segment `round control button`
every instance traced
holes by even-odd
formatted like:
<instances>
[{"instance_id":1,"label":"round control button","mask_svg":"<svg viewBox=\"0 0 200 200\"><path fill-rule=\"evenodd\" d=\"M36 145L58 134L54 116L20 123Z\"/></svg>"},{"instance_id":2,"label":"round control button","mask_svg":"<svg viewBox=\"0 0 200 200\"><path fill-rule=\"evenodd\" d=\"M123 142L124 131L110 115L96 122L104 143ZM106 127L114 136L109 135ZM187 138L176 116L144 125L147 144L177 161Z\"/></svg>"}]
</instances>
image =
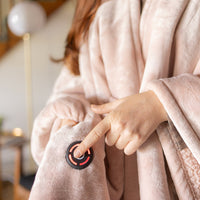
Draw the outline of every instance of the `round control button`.
<instances>
[{"instance_id":1,"label":"round control button","mask_svg":"<svg viewBox=\"0 0 200 200\"><path fill-rule=\"evenodd\" d=\"M93 159L93 152L92 148L88 149L85 153L85 154L78 158L75 158L74 156L74 152L75 150L81 142L82 141L76 141L72 143L71 143L67 149L65 157L67 162L72 168L79 169L79 170L82 169L86 168L92 161Z\"/></svg>"}]
</instances>

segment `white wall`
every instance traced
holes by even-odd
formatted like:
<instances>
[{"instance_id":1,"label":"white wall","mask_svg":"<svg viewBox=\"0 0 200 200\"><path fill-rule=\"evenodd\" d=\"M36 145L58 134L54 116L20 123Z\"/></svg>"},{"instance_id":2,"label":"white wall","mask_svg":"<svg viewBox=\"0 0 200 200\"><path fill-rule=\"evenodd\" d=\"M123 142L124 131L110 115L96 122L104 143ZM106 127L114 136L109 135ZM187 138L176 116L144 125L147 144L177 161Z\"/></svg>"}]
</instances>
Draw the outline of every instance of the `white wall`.
<instances>
[{"instance_id":1,"label":"white wall","mask_svg":"<svg viewBox=\"0 0 200 200\"><path fill-rule=\"evenodd\" d=\"M60 8L50 16L44 28L31 36L31 48L32 64L33 102L33 108L34 118L44 106L52 90L53 85L57 77L62 66L62 64L54 63L50 61L50 56L57 58L61 58L63 55L66 35L70 27L75 5L75 1L68 1ZM24 61L23 42L20 42L0 60L0 116L4 117L5 119L3 126L3 130L11 130L16 127L22 128L26 135L27 131L26 106L25 105L25 89L24 66ZM2 159L4 163L4 170L8 170L7 163L13 163L13 157L14 155L11 150L3 151Z\"/></svg>"},{"instance_id":2,"label":"white wall","mask_svg":"<svg viewBox=\"0 0 200 200\"><path fill-rule=\"evenodd\" d=\"M60 71L61 64L55 63L50 62L50 56L57 58L61 58L63 55L65 39L70 26L74 8L75 2L69 1L52 15L48 19L48 21L44 28L35 34L32 35L31 40L31 48L32 64L33 72L32 70L33 94L33 106L34 118L42 108L51 92L53 84ZM11 130L16 127L20 127L26 132L27 130L25 100L25 86L24 69L24 65L23 42L20 42L0 60L0 116L3 116L5 119L3 128L6 130Z\"/></svg>"}]
</instances>

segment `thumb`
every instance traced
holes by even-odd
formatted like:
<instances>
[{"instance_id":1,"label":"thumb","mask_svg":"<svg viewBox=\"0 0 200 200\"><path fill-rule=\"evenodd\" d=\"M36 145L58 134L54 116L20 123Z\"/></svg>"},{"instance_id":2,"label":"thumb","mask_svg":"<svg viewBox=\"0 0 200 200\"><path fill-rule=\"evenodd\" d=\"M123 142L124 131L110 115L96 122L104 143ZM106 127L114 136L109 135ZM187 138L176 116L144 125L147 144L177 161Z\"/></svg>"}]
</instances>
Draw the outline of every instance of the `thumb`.
<instances>
[{"instance_id":1,"label":"thumb","mask_svg":"<svg viewBox=\"0 0 200 200\"><path fill-rule=\"evenodd\" d=\"M96 105L92 104L91 107L92 111L98 114L105 114L110 112L116 108L117 106L123 102L123 99L119 99L121 100L116 100L112 102L107 103L100 105Z\"/></svg>"}]
</instances>

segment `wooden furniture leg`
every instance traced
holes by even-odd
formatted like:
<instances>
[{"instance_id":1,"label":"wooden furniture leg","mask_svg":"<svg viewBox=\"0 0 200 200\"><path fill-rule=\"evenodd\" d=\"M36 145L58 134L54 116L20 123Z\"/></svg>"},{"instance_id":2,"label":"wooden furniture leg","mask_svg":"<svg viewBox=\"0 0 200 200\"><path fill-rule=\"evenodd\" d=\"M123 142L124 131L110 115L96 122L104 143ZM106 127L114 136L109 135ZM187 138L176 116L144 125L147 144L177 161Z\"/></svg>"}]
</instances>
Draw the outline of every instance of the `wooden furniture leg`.
<instances>
[{"instance_id":1,"label":"wooden furniture leg","mask_svg":"<svg viewBox=\"0 0 200 200\"><path fill-rule=\"evenodd\" d=\"M19 199L18 194L18 190L20 178L21 173L22 157L22 146L19 146L15 148L16 153L15 160L14 175L14 200L18 200Z\"/></svg>"},{"instance_id":2,"label":"wooden furniture leg","mask_svg":"<svg viewBox=\"0 0 200 200\"><path fill-rule=\"evenodd\" d=\"M1 160L1 145L0 147L0 200L2 200L2 176L1 163L2 165ZM0 139L1 139L1 138L0 137Z\"/></svg>"}]
</instances>

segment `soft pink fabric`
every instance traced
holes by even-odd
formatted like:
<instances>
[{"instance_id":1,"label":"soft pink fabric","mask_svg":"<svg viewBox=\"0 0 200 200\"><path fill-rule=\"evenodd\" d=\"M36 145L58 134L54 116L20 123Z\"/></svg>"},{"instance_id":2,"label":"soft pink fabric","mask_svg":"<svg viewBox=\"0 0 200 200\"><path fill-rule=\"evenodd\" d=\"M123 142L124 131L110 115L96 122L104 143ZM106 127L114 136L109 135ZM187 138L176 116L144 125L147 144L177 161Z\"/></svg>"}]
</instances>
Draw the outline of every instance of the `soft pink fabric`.
<instances>
[{"instance_id":1,"label":"soft pink fabric","mask_svg":"<svg viewBox=\"0 0 200 200\"><path fill-rule=\"evenodd\" d=\"M197 198L195 199L200 199L200 166L194 157L191 152L188 148L184 149L180 152L180 153L182 157L182 162L183 160L186 170L187 174L187 178L190 183L192 188L193 188L194 196Z\"/></svg>"},{"instance_id":2,"label":"soft pink fabric","mask_svg":"<svg viewBox=\"0 0 200 200\"><path fill-rule=\"evenodd\" d=\"M94 20L90 27L88 40L83 43L80 50L79 60L81 77L72 76L64 67L57 81L52 96L44 109L36 119L34 126L32 138L32 149L33 155L40 166L30 197L31 200L44 199L76 199L86 200L90 199L133 200L139 199L144 200L176 199L176 194L180 200L199 199L198 193L199 181L195 184L195 179L189 170L188 159L183 152L189 151L196 170L200 163L200 78L196 75L200 75L200 0L148 0L144 1L134 0L111 0L103 3L97 12ZM103 103L141 92L147 90L154 90L169 115L169 121L160 125L157 130L140 148L136 154L128 157L113 147L103 146L103 139L95 148L95 154L100 155L100 163L94 160L91 166L79 172L70 168L64 161L64 153L67 147L73 139L83 138L94 125L93 121L97 120L96 124L100 119L97 115L93 115L89 107L90 103ZM66 117L81 123L72 128L64 127L55 133L60 119ZM50 182L49 173L53 173L58 165L62 170L55 171L54 179ZM89 128L85 131L77 132L81 126L85 127L86 122ZM53 149L60 146L62 150L54 155ZM80 177L81 182L72 180L78 173ZM87 180L92 178L93 182L88 189ZM198 169L193 174L199 174ZM76 191L80 189L80 196ZM50 162L48 156L52 157ZM172 178L173 183L169 182ZM60 159L56 159L58 155ZM171 188L175 188L176 192ZM168 168L170 173L167 173Z\"/></svg>"}]
</instances>

